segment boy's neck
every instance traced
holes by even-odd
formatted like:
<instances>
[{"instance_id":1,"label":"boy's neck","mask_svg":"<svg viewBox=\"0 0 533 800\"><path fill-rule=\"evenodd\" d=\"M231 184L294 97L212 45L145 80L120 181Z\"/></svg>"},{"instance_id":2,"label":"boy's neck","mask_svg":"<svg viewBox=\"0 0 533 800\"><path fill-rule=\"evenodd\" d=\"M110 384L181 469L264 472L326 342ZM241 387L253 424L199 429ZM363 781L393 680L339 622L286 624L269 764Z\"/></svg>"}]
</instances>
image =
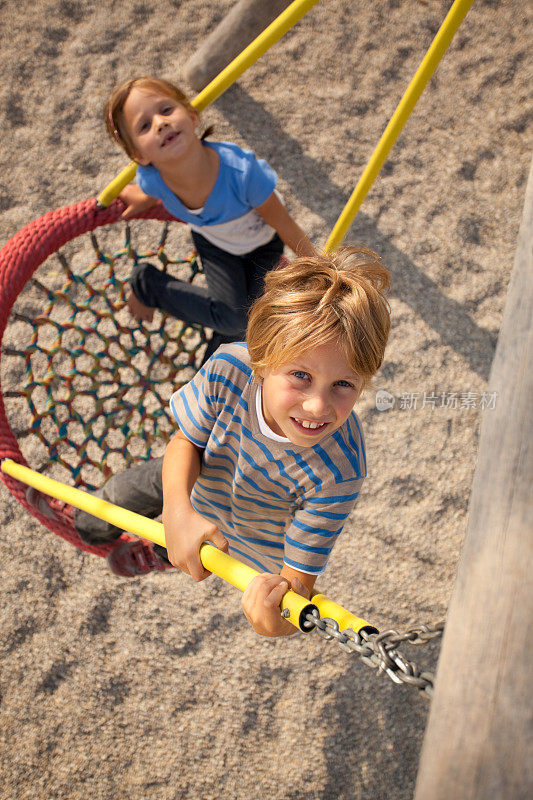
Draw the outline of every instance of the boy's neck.
<instances>
[{"instance_id":1,"label":"boy's neck","mask_svg":"<svg viewBox=\"0 0 533 800\"><path fill-rule=\"evenodd\" d=\"M199 208L204 205L215 184L219 169L219 157L217 151L198 140L198 145L191 149L185 157L158 168L162 178L165 183L188 208Z\"/></svg>"}]
</instances>

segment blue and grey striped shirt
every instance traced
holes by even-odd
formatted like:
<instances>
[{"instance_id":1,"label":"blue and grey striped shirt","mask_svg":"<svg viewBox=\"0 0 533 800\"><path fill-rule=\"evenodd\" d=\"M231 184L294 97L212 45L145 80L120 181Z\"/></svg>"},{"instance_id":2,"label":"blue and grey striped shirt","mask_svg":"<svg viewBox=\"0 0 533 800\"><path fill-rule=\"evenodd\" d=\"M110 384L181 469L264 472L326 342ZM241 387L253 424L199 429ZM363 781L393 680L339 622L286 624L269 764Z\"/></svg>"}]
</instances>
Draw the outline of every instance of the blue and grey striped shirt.
<instances>
[{"instance_id":1,"label":"blue and grey striped shirt","mask_svg":"<svg viewBox=\"0 0 533 800\"><path fill-rule=\"evenodd\" d=\"M191 502L197 512L214 521L229 541L231 555L260 571L279 573L284 564L302 572L318 575L324 572L331 551L357 499L366 471L364 441L360 421L353 411L343 425L316 445L308 447L275 441L261 433L255 403L259 385L254 379L245 343L222 346L189 383L173 394L169 404L181 430L190 441L203 450L201 472L191 494Z\"/></svg>"}]
</instances>

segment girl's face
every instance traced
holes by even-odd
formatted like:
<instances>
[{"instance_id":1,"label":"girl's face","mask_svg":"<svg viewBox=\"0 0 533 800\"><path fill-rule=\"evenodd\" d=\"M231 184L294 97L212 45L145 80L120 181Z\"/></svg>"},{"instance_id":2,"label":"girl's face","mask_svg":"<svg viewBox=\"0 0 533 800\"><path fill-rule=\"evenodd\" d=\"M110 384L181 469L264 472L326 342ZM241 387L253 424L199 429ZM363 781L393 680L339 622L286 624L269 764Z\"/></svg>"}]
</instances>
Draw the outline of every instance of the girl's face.
<instances>
[{"instance_id":1,"label":"girl's face","mask_svg":"<svg viewBox=\"0 0 533 800\"><path fill-rule=\"evenodd\" d=\"M262 394L262 408L265 421L274 432L289 439L295 445L312 446L337 429L347 420L362 389L363 381L351 370L341 349L335 342L329 342L305 352L293 361L282 365L276 369L268 370L263 377Z\"/></svg>"},{"instance_id":2,"label":"girl's face","mask_svg":"<svg viewBox=\"0 0 533 800\"><path fill-rule=\"evenodd\" d=\"M194 111L189 110L175 99L156 90L134 87L131 91L123 107L123 120L132 141L136 159L142 165L152 164L157 167L175 159L187 152L192 144L200 142L194 132L199 119Z\"/></svg>"}]
</instances>

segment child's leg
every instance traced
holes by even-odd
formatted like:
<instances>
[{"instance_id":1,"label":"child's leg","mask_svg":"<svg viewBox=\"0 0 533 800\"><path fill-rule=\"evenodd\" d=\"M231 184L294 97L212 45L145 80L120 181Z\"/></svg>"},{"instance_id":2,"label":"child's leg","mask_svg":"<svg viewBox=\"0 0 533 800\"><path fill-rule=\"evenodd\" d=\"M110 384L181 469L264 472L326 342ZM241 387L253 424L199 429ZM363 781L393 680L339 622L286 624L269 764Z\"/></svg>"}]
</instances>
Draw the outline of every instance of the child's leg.
<instances>
[{"instance_id":1,"label":"child's leg","mask_svg":"<svg viewBox=\"0 0 533 800\"><path fill-rule=\"evenodd\" d=\"M236 334L226 335L215 330L208 344L202 360L203 365L222 344L244 340L245 336L247 319L247 311L253 302L262 292L264 288L264 275L272 268L278 264L282 256L284 245L277 233L270 242L263 246L242 256L246 286L245 314L243 314L243 329ZM223 257L227 255L194 233L196 246L199 251L203 249L203 258L202 263L207 270L210 289L214 294L227 297L228 287L234 292L225 275ZM229 299L235 302L243 303L244 298L240 295L238 299L234 297ZM223 264L222 273L219 264ZM243 287L241 283L240 292Z\"/></svg>"},{"instance_id":2,"label":"child's leg","mask_svg":"<svg viewBox=\"0 0 533 800\"><path fill-rule=\"evenodd\" d=\"M217 324L209 326L224 337L224 341L238 341L244 338L247 321L247 300L246 257L230 254L210 242L197 232L192 232L192 237L199 256L206 279L209 294L218 309L219 317Z\"/></svg>"},{"instance_id":3,"label":"child's leg","mask_svg":"<svg viewBox=\"0 0 533 800\"><path fill-rule=\"evenodd\" d=\"M162 511L163 500L162 477L162 467L163 457L141 463L113 476L93 495L114 504L151 518L157 517ZM90 544L98 544L115 540L121 535L122 530L86 512L77 509L74 518L74 525L82 540Z\"/></svg>"},{"instance_id":4,"label":"child's leg","mask_svg":"<svg viewBox=\"0 0 533 800\"><path fill-rule=\"evenodd\" d=\"M139 301L146 306L159 308L187 323L196 323L213 329L234 341L241 339L244 334L247 320L248 294L245 258L228 253L213 245L198 234L194 232L193 239L199 254L207 283L207 289L175 278L147 263L139 263L133 270L131 284L133 292Z\"/></svg>"},{"instance_id":5,"label":"child's leg","mask_svg":"<svg viewBox=\"0 0 533 800\"><path fill-rule=\"evenodd\" d=\"M280 237L276 234L271 241L246 255L246 270L247 280L248 302L249 307L263 293L264 287L264 279L267 273L278 265L283 255L284 244Z\"/></svg>"},{"instance_id":6,"label":"child's leg","mask_svg":"<svg viewBox=\"0 0 533 800\"><path fill-rule=\"evenodd\" d=\"M215 331L214 331L211 337L208 341L205 351L199 366L203 366L216 351L221 346L224 344L244 340L245 333L235 336L226 336Z\"/></svg>"}]
</instances>

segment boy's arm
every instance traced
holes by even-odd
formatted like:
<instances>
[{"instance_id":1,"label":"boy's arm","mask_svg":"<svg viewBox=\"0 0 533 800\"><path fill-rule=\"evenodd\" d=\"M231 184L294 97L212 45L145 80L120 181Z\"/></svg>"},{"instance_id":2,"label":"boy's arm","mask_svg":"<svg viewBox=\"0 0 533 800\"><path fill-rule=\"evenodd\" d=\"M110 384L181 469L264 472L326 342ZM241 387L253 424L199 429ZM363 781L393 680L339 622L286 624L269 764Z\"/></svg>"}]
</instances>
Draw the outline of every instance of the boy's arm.
<instances>
[{"instance_id":1,"label":"boy's arm","mask_svg":"<svg viewBox=\"0 0 533 800\"><path fill-rule=\"evenodd\" d=\"M191 491L200 473L202 452L179 430L166 447L163 463L163 512L162 516L169 561L183 571L191 575L195 581L200 581L212 574L204 568L200 559L199 552L202 542L209 541L219 548L227 552L228 542L216 525L196 512L190 502Z\"/></svg>"},{"instance_id":2,"label":"boy's arm","mask_svg":"<svg viewBox=\"0 0 533 800\"><path fill-rule=\"evenodd\" d=\"M336 482L331 486L327 484L313 495L311 507L304 503L296 512L291 525L285 533L284 564L280 575L265 575L255 579L258 583L262 582L262 586L257 586L246 602L245 613L255 630L263 635L270 636L281 636L290 635L295 632L295 628L280 616L279 604L290 583L293 590L305 597L309 598L314 587L317 575L322 573L326 565L330 553L348 515L356 502L363 478L355 478L340 484ZM289 565L291 562L308 566L314 572L303 572ZM327 539L328 532L330 539L329 546L325 544ZM320 511L324 511L324 517L320 520Z\"/></svg>"},{"instance_id":3,"label":"boy's arm","mask_svg":"<svg viewBox=\"0 0 533 800\"><path fill-rule=\"evenodd\" d=\"M289 247L299 256L316 256L317 252L309 239L304 232L291 216L274 191L265 202L256 208L257 211L268 225L275 229L285 244Z\"/></svg>"},{"instance_id":4,"label":"boy's arm","mask_svg":"<svg viewBox=\"0 0 533 800\"><path fill-rule=\"evenodd\" d=\"M276 637L292 635L298 631L293 625L281 616L280 602L283 596L289 588L308 599L315 583L316 576L301 572L285 565L280 574L261 574L252 580L243 594L242 604L245 615L257 634L269 637Z\"/></svg>"}]
</instances>

